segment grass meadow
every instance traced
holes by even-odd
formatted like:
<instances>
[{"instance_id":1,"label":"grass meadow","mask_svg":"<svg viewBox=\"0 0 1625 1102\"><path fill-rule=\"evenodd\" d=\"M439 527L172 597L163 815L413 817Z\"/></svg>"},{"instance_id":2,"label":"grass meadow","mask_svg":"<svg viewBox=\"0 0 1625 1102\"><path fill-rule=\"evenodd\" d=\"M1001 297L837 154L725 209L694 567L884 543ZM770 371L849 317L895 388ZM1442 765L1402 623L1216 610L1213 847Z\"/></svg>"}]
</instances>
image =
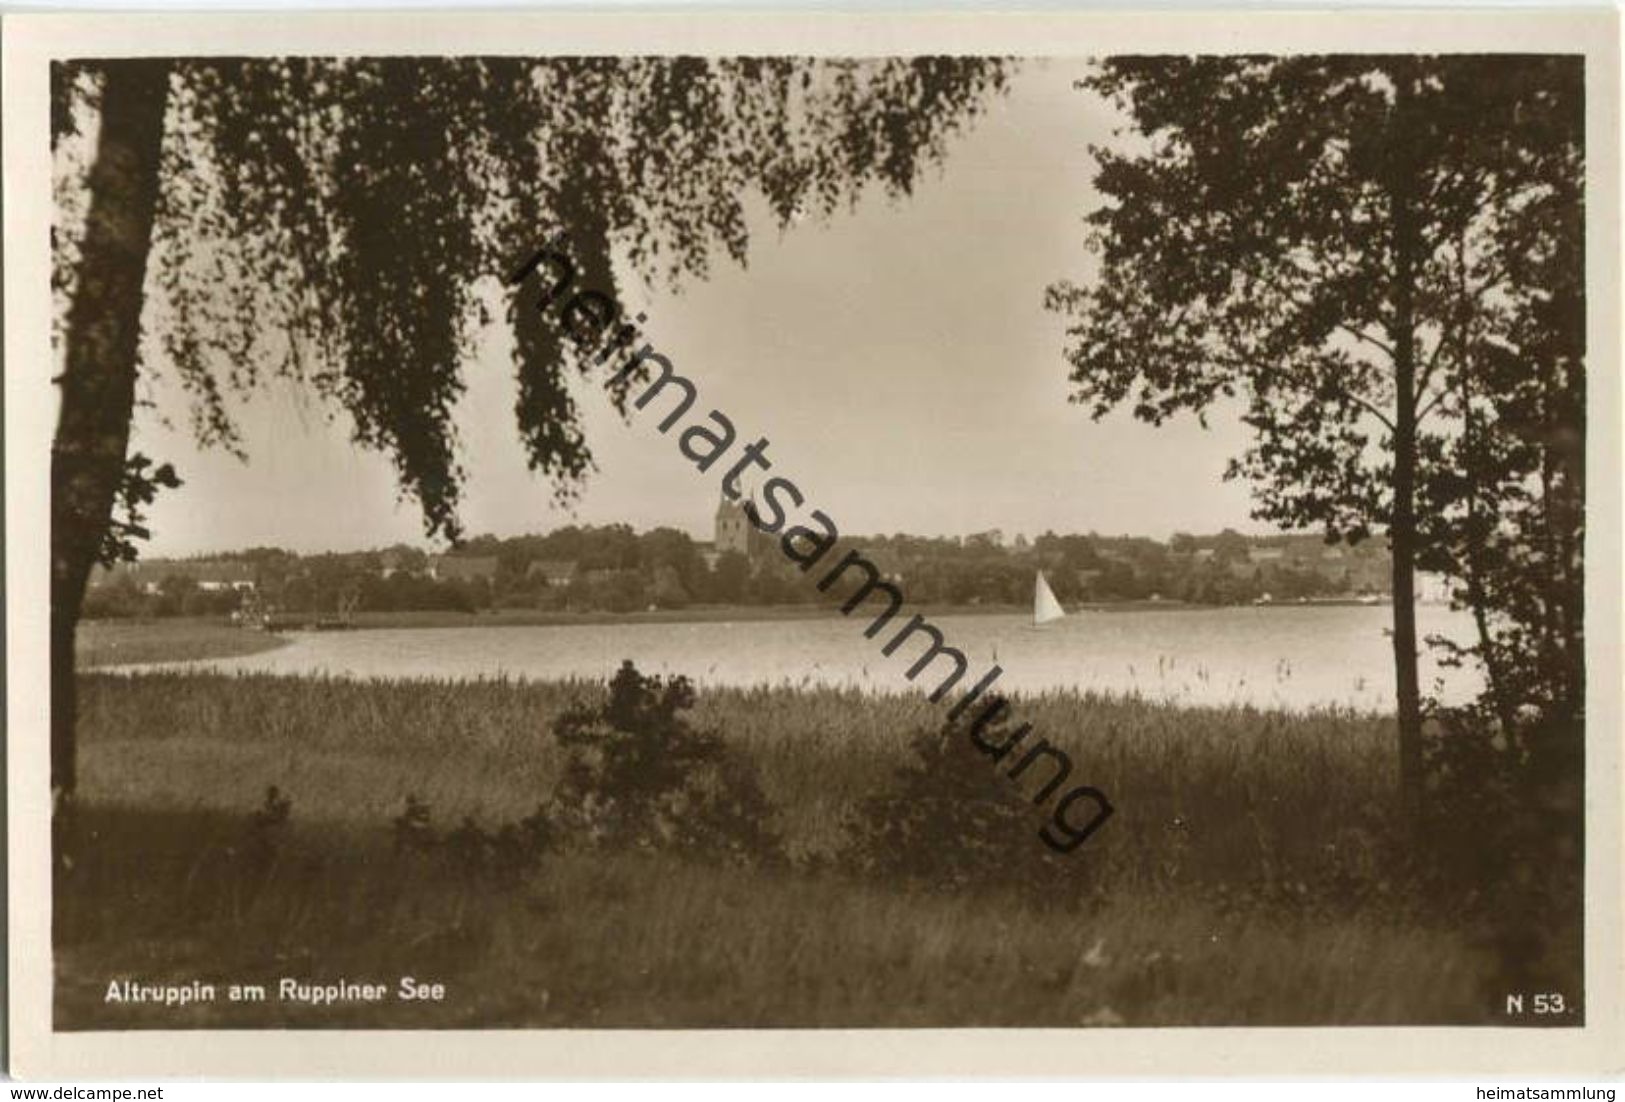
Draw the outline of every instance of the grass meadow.
<instances>
[{"instance_id":1,"label":"grass meadow","mask_svg":"<svg viewBox=\"0 0 1625 1102\"><path fill-rule=\"evenodd\" d=\"M257 653L283 645L283 640L274 634L245 630L216 621L174 618L168 619L100 621L83 626L77 636L77 664L80 669L169 661L186 661Z\"/></svg>"},{"instance_id":2,"label":"grass meadow","mask_svg":"<svg viewBox=\"0 0 1625 1102\"><path fill-rule=\"evenodd\" d=\"M516 883L496 883L392 846L392 824L410 794L427 803L440 827L470 818L488 829L531 813L563 766L550 721L573 702L603 696L602 684L515 681L391 682L174 672L133 675L87 668L81 674L80 858L56 887L57 1028L82 1029L274 1025L306 1027L765 1027L1379 1024L1497 1022L1507 980L1492 930L1416 887L1388 813L1394 788L1391 720L1336 711L1290 714L1241 709L1179 709L1132 699L1061 693L1020 698L1014 710L1072 756L1079 776L1109 793L1118 813L1044 886L933 891L868 874L848 859L852 820L865 801L895 784L914 733L937 726L942 712L922 699L792 687L702 690L692 721L715 729L754 766L791 860L776 868L738 869L659 852L559 853ZM390 983L404 975L446 984L445 1002L318 1008L278 1002L161 1007L103 1002L108 980L276 984L279 977ZM274 850L256 843L254 812L274 784L292 803Z\"/></svg>"}]
</instances>

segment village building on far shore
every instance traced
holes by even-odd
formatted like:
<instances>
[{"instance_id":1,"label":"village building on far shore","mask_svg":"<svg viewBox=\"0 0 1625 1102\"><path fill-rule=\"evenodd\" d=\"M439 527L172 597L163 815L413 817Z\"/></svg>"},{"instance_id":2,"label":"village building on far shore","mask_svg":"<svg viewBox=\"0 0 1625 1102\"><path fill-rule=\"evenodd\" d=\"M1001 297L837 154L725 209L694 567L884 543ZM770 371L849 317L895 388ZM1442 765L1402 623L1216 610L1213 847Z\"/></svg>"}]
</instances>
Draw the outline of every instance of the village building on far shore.
<instances>
[{"instance_id":1,"label":"village building on far shore","mask_svg":"<svg viewBox=\"0 0 1625 1102\"><path fill-rule=\"evenodd\" d=\"M195 584L198 589L207 592L248 592L256 589L257 582L252 564L229 560L178 560L153 559L117 564L111 568L95 567L88 582L92 588L115 584L131 584L143 593L158 594L167 579L185 579Z\"/></svg>"},{"instance_id":2,"label":"village building on far shore","mask_svg":"<svg viewBox=\"0 0 1625 1102\"><path fill-rule=\"evenodd\" d=\"M559 560L534 560L527 565L526 574L527 579L541 579L548 588L562 588L570 586L577 573L577 563L573 561Z\"/></svg>"},{"instance_id":3,"label":"village building on far shore","mask_svg":"<svg viewBox=\"0 0 1625 1102\"><path fill-rule=\"evenodd\" d=\"M439 581L457 581L494 580L497 573L499 559L495 556L451 555L439 555L430 560L428 570L429 578Z\"/></svg>"}]
</instances>

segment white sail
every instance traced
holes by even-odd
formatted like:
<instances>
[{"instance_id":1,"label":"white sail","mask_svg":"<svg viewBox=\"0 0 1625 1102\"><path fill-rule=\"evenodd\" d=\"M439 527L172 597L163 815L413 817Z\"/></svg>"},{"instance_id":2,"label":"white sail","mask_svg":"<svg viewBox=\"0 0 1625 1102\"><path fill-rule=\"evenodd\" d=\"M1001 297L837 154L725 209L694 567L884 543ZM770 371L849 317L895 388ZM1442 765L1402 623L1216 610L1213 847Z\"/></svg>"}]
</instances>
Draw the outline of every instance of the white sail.
<instances>
[{"instance_id":1,"label":"white sail","mask_svg":"<svg viewBox=\"0 0 1625 1102\"><path fill-rule=\"evenodd\" d=\"M1034 626L1042 625L1063 618L1065 613L1049 586L1042 572L1038 571L1035 587Z\"/></svg>"}]
</instances>

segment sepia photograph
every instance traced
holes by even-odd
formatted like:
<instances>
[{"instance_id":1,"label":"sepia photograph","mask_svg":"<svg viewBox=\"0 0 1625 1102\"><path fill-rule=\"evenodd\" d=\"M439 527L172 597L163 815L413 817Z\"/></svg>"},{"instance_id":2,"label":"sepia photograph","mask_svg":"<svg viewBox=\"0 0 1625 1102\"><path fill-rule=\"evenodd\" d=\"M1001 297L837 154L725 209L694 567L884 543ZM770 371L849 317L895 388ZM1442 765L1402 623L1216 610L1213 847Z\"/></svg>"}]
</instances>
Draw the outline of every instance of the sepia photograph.
<instances>
[{"instance_id":1,"label":"sepia photograph","mask_svg":"<svg viewBox=\"0 0 1625 1102\"><path fill-rule=\"evenodd\" d=\"M7 360L12 821L31 814L48 883L11 901L38 916L49 1036L230 1031L1158 1030L1173 1027L1474 1027L1494 1036L1616 1025L1618 949L1618 657L1616 604L1595 628L1587 582L1618 592L1617 286L1598 294L1596 247L1617 217L1614 84L1574 35L1565 50L1511 37L1501 50L1410 45L1391 17L1386 49L1214 39L1211 49L1076 33L1050 49L929 48L929 38L817 36L752 51L728 34L594 49L517 36L500 49L242 45L52 48L40 63L46 102L7 97L8 208L24 116L50 234L26 257L33 313L6 315L50 361ZM17 593L19 542L34 542L37 605Z\"/></svg>"}]
</instances>

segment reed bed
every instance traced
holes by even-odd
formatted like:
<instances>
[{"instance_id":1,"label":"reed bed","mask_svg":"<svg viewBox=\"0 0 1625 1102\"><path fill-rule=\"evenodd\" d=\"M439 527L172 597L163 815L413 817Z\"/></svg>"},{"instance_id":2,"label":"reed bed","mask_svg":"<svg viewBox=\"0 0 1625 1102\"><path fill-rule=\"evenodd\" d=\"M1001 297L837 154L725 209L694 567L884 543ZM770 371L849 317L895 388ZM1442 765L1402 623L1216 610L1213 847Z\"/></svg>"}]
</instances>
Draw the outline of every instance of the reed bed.
<instances>
[{"instance_id":1,"label":"reed bed","mask_svg":"<svg viewBox=\"0 0 1625 1102\"><path fill-rule=\"evenodd\" d=\"M294 798L298 818L362 832L379 830L411 794L427 801L447 823L469 816L490 826L531 812L552 787L562 760L549 733L553 719L572 703L597 699L604 689L595 682L505 680L397 681L162 672L138 675L82 675L83 797L175 810L246 810L271 783ZM1183 709L1131 698L1051 693L1014 700L1012 711L1073 758L1074 776L1105 791L1117 809L1113 818L1075 857L1079 874L1107 884L1284 884L1354 862L1374 865L1392 834L1391 720L1332 710L1293 715L1243 708ZM855 689L721 688L702 691L693 722L716 729L754 764L791 852L834 856L858 804L883 790L907 760L910 738L941 723L943 710L919 697L865 694Z\"/></svg>"},{"instance_id":2,"label":"reed bed","mask_svg":"<svg viewBox=\"0 0 1625 1102\"><path fill-rule=\"evenodd\" d=\"M557 855L521 884L500 889L390 851L387 833L409 793L429 802L437 824L510 822L533 811L563 765L549 729L561 710L605 692L594 682L362 680L170 672L131 675L91 671L81 674L83 861L58 883L57 920L59 1028L161 1028L228 1024L454 1026L810 1026L1270 1024L1488 1021L1494 1012L1495 961L1480 941L1409 898L1393 824L1392 721L1333 709L1292 715L1245 708L1180 708L1129 698L1053 692L1015 699L1012 711L1073 758L1076 778L1107 791L1118 813L1072 858L1051 891L931 893L865 878L846 863L852 820L867 799L896 784L914 734L939 726L944 710L917 697L791 686L702 690L692 722L715 729L755 767L791 855L789 867L749 872L661 855ZM103 1003L107 975L182 976L439 977L456 993L445 1005L312 1009L281 1005L193 1007L183 1014ZM269 865L246 858L245 821L271 784L293 800L288 839Z\"/></svg>"}]
</instances>

